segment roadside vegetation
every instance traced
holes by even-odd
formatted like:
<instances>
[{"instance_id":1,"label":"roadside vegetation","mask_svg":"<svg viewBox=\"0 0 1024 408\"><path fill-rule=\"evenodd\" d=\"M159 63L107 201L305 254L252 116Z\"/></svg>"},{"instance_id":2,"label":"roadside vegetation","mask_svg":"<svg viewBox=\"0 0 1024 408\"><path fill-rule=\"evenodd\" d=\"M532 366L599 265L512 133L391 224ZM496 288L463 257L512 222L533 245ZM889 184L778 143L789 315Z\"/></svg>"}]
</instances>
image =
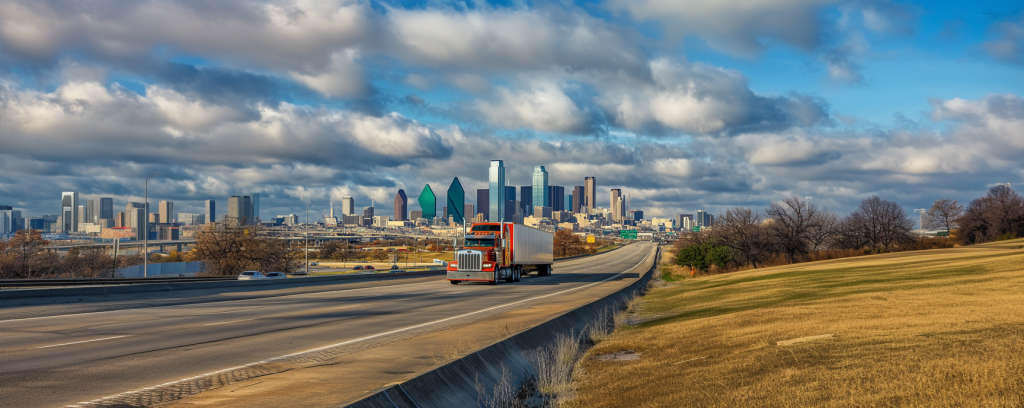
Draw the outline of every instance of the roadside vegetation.
<instances>
[{"instance_id":1,"label":"roadside vegetation","mask_svg":"<svg viewBox=\"0 0 1024 408\"><path fill-rule=\"evenodd\" d=\"M691 278L661 271L676 281L658 284L633 307L628 324L595 345L577 365L573 385L577 395L568 406L590 407L761 406L969 406L1024 407L1024 359L1019 358L1024 342L1024 299L1019 289L1024 286L1024 239L953 248L893 253L762 268ZM599 360L594 357L634 350L641 358L627 361Z\"/></svg>"},{"instance_id":2,"label":"roadside vegetation","mask_svg":"<svg viewBox=\"0 0 1024 408\"><path fill-rule=\"evenodd\" d=\"M142 255L120 255L115 258L103 248L71 249L64 255L44 250L50 242L42 238L38 230L23 230L17 232L13 238L6 241L0 240L0 279L63 278L81 278L114 277L116 269L143 263Z\"/></svg>"}]
</instances>

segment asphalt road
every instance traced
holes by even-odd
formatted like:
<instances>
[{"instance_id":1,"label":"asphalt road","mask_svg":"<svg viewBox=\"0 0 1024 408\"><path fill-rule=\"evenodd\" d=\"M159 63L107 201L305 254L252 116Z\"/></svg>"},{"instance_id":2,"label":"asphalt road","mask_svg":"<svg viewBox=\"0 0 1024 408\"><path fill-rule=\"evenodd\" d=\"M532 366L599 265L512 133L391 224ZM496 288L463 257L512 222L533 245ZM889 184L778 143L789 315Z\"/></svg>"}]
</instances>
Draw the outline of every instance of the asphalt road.
<instances>
[{"instance_id":1,"label":"asphalt road","mask_svg":"<svg viewBox=\"0 0 1024 408\"><path fill-rule=\"evenodd\" d=\"M518 283L450 285L446 280L420 281L406 284L325 291L260 298L162 306L0 321L0 406L20 407L59 406L78 403L329 345L372 338L377 342L387 341L385 334L489 308L547 295L604 281L641 263L654 247L649 244L635 244L606 254L557 262L552 276L542 277L531 274Z\"/></svg>"}]
</instances>

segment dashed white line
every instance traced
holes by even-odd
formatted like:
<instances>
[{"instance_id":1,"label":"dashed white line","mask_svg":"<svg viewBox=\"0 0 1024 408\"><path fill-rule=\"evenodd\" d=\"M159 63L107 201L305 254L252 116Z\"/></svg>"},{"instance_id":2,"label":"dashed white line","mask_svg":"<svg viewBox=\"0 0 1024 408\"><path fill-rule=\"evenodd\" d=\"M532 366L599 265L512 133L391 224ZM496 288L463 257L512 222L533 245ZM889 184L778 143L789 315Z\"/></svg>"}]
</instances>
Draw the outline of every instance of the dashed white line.
<instances>
[{"instance_id":1,"label":"dashed white line","mask_svg":"<svg viewBox=\"0 0 1024 408\"><path fill-rule=\"evenodd\" d=\"M256 320L256 318L248 318L250 319L245 319L229 321L205 324L202 326L208 326L226 324L240 322L247 321Z\"/></svg>"},{"instance_id":2,"label":"dashed white line","mask_svg":"<svg viewBox=\"0 0 1024 408\"><path fill-rule=\"evenodd\" d=\"M119 336L116 336L97 339L88 340L73 342L59 344L37 347L34 349L41 349L55 347L70 345L77 344L93 342L112 339L127 337L129 335L123 335Z\"/></svg>"}]
</instances>

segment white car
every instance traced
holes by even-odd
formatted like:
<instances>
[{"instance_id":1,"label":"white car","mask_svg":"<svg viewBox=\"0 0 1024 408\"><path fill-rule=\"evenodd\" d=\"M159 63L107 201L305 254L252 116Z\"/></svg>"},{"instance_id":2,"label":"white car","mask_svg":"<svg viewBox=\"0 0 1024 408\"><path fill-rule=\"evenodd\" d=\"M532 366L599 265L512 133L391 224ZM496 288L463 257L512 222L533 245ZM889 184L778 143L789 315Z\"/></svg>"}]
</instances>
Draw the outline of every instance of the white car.
<instances>
[{"instance_id":1,"label":"white car","mask_svg":"<svg viewBox=\"0 0 1024 408\"><path fill-rule=\"evenodd\" d=\"M238 280L248 280L265 279L268 277L257 271L244 271L238 276Z\"/></svg>"},{"instance_id":2,"label":"white car","mask_svg":"<svg viewBox=\"0 0 1024 408\"><path fill-rule=\"evenodd\" d=\"M266 274L266 279L283 279L287 278L286 274L282 272L271 272Z\"/></svg>"}]
</instances>

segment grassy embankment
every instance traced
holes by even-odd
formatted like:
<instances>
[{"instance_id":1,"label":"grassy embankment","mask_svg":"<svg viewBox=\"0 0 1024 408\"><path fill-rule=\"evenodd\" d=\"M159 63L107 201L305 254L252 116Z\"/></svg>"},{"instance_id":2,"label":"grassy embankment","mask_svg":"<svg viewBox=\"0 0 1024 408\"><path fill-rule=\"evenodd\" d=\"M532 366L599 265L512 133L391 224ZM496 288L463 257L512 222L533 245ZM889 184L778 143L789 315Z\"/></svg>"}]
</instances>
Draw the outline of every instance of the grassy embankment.
<instances>
[{"instance_id":1,"label":"grassy embankment","mask_svg":"<svg viewBox=\"0 0 1024 408\"><path fill-rule=\"evenodd\" d=\"M575 405L580 407L775 406L989 406L1024 407L1024 239L968 247L878 255L799 264L697 278L675 276L678 281L664 283L636 304L632 318L643 323L623 328L596 345L577 366ZM594 361L591 356L635 349L642 358L630 361Z\"/></svg>"}]
</instances>

